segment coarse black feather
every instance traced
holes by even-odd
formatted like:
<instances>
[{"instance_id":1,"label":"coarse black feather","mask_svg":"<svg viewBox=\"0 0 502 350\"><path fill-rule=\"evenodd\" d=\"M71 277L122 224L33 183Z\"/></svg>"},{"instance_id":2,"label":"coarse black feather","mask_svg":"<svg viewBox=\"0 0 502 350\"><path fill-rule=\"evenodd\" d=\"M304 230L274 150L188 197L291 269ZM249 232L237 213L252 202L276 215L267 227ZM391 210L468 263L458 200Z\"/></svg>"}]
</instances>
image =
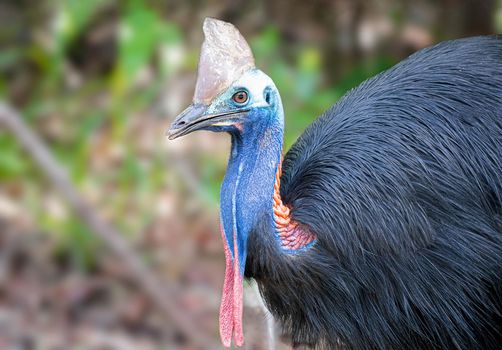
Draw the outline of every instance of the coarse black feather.
<instances>
[{"instance_id":1,"label":"coarse black feather","mask_svg":"<svg viewBox=\"0 0 502 350\"><path fill-rule=\"evenodd\" d=\"M389 349L501 349L502 338L502 36L490 36L445 42L419 52L347 93L339 102L312 123L285 156L281 181L281 197L292 209L292 217L317 235L318 241L312 248L294 255L281 253L270 227L271 218L259 218L249 239L246 275L255 279L268 306L294 344L316 348Z\"/></svg>"}]
</instances>

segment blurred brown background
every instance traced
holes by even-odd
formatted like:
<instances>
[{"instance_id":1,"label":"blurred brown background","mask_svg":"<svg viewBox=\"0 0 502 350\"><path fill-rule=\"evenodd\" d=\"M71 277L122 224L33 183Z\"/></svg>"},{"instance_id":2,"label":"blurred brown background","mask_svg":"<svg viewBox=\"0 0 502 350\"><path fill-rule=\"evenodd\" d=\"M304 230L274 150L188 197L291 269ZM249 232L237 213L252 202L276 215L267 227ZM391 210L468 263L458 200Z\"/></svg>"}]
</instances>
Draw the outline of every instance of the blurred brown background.
<instances>
[{"instance_id":1,"label":"blurred brown background","mask_svg":"<svg viewBox=\"0 0 502 350\"><path fill-rule=\"evenodd\" d=\"M251 44L258 66L272 77L281 92L286 112L286 147L290 146L304 129L317 115L337 101L346 91L421 48L446 39L502 32L502 0L327 1L234 1L167 1L113 0L57 1L1 0L0 5L0 100L18 109L27 125L43 140L59 163L66 168L73 184L97 213L119 229L120 239L133 246L132 259L141 260L155 275L160 285L167 286L169 302L188 320L193 331L218 344L218 311L224 264L218 224L218 195L228 156L229 140L224 136L201 132L169 143L163 134L173 117L191 101L204 17L210 16L234 23ZM201 349L176 321L153 300L111 244L105 244L81 215L77 215L48 179L45 172L20 145L18 138L0 124L0 349ZM246 290L245 332L247 349L288 348L279 341L271 347L266 336L266 317L251 286Z\"/></svg>"}]
</instances>

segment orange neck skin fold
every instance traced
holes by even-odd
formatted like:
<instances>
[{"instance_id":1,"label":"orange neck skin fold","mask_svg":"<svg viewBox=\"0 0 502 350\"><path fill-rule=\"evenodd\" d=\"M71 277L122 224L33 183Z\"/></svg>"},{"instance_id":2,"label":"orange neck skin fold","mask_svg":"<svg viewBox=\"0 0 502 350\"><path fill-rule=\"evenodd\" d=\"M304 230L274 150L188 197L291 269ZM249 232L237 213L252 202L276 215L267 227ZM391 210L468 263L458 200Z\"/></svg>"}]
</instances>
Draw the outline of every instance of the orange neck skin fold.
<instances>
[{"instance_id":1,"label":"orange neck skin fold","mask_svg":"<svg viewBox=\"0 0 502 350\"><path fill-rule=\"evenodd\" d=\"M273 204L274 220L279 237L282 249L287 252L294 253L314 243L316 236L304 228L297 222L292 219L291 214L291 208L283 203L280 194L280 178L282 174L282 158L276 173L276 178L274 186Z\"/></svg>"}]
</instances>

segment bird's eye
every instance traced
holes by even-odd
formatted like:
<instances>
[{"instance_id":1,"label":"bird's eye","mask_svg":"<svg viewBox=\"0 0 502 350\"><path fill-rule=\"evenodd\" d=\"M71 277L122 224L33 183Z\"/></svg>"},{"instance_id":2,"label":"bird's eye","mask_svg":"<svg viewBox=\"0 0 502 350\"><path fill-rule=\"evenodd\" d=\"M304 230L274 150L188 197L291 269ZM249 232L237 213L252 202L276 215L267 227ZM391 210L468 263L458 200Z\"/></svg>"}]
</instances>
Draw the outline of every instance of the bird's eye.
<instances>
[{"instance_id":1,"label":"bird's eye","mask_svg":"<svg viewBox=\"0 0 502 350\"><path fill-rule=\"evenodd\" d=\"M243 104L247 102L248 100L248 95L246 91L237 91L232 97L233 101L239 104Z\"/></svg>"}]
</instances>

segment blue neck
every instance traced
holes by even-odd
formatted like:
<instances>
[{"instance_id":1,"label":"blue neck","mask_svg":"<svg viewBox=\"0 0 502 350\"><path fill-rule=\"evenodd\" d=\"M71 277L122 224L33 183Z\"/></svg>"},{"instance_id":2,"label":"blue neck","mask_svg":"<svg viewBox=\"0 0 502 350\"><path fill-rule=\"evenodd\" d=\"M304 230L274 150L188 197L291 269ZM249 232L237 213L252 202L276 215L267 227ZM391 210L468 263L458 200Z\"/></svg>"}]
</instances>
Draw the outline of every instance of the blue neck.
<instances>
[{"instance_id":1,"label":"blue neck","mask_svg":"<svg viewBox=\"0 0 502 350\"><path fill-rule=\"evenodd\" d=\"M234 258L234 231L236 235L240 272L243 276L247 252L247 239L258 218L263 218L262 213L272 211L275 177L282 154L284 128L282 107L279 102L275 109L263 108L252 110L249 114L249 118L252 122L245 124L240 131L231 132L232 142L231 153L226 174L223 182L220 201L221 211L221 222L229 248Z\"/></svg>"}]
</instances>

